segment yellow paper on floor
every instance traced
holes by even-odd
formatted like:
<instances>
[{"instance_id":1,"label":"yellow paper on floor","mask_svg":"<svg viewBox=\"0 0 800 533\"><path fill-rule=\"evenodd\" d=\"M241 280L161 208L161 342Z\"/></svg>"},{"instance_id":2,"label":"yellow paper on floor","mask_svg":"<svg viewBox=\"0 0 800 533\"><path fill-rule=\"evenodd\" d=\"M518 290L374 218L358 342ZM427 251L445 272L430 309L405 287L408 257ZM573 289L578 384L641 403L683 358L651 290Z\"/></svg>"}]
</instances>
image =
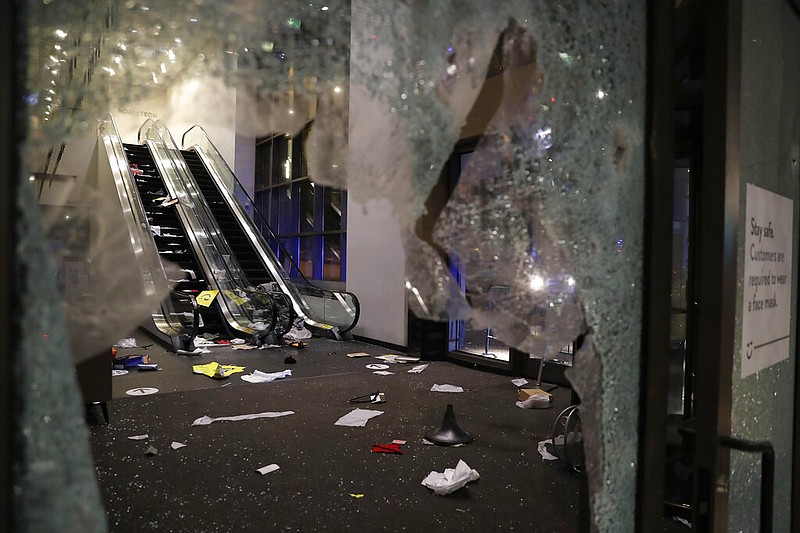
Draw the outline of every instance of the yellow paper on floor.
<instances>
[{"instance_id":1,"label":"yellow paper on floor","mask_svg":"<svg viewBox=\"0 0 800 533\"><path fill-rule=\"evenodd\" d=\"M193 365L193 373L205 375L212 378L220 379L225 378L235 373L244 372L245 368L244 366L229 365L221 365L216 362L213 362L201 365Z\"/></svg>"}]
</instances>

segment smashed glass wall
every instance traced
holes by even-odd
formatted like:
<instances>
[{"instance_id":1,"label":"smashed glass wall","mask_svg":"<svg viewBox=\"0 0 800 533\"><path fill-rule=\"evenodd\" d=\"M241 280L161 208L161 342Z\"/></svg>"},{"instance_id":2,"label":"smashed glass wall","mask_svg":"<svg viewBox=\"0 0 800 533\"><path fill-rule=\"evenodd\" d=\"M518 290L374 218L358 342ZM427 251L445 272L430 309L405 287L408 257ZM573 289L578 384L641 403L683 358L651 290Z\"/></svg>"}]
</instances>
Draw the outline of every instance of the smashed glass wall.
<instances>
[{"instance_id":1,"label":"smashed glass wall","mask_svg":"<svg viewBox=\"0 0 800 533\"><path fill-rule=\"evenodd\" d=\"M780 237L774 243L765 238L759 246L765 249L789 249L793 252L784 264L763 262L764 268L754 268L751 273L762 275L771 272L772 281L759 287L746 276L749 251L746 247L752 223L743 207L740 220L739 249L740 265L736 341L732 381L731 434L736 437L757 441L770 441L775 449L775 472L792 472L793 429L795 424L794 391L797 361L790 354L796 353L796 288L797 280L792 279L791 271L797 272L800 192L798 185L800 153L800 110L796 91L800 83L800 52L794 44L800 39L800 20L787 2L745 3L742 18L741 109L741 206L747 206L748 183L790 201L791 228L780 223L776 212L772 224ZM760 497L758 488L762 479L760 454L731 451L730 471L729 532L757 531L759 527ZM747 358L747 346L742 346L743 320L759 320L747 307L761 298L766 300L778 293L781 305L763 312L772 312L771 321L777 325L766 334L782 331L777 337L789 334L789 338L777 343L786 358L756 372L741 369ZM791 520L791 475L776 475L774 485L773 522L775 531L789 531ZM786 284L775 284L775 278L781 271L790 273ZM789 330L783 330L780 317L786 317Z\"/></svg>"},{"instance_id":2,"label":"smashed glass wall","mask_svg":"<svg viewBox=\"0 0 800 533\"><path fill-rule=\"evenodd\" d=\"M229 2L97 0L80 3L46 0L29 2L30 63L27 99L31 130L25 160L31 171L54 158L68 137L92 130L110 106L147 97L198 76L219 78L237 89L237 105L248 105L250 121L240 125L253 135L296 131L310 115L315 121L309 144L309 173L319 183L345 188L357 199L388 198L404 231L410 309L422 316L441 320L469 317L479 323L489 287L499 283L513 288L496 310L495 336L518 349L547 358L578 338L582 341L570 376L580 394L594 526L602 532L633 529L637 436L643 204L643 153L645 50L644 3L632 1L502 1L378 2L333 0L325 3L243 0ZM413 230L482 88L491 56L499 42L503 57L502 98L482 134L476 150L435 225L433 242L422 241ZM450 276L445 256L457 257L473 296L468 302ZM117 282L140 274L116 269ZM114 339L125 323L106 333Z\"/></svg>"}]
</instances>

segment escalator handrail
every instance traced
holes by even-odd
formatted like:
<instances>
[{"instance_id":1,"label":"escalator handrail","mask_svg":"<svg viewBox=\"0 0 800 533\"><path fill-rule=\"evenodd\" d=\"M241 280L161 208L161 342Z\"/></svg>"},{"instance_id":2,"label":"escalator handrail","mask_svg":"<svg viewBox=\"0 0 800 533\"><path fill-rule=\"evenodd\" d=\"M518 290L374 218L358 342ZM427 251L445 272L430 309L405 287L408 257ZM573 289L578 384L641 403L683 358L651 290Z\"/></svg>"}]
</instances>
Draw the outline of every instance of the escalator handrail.
<instances>
[{"instance_id":1,"label":"escalator handrail","mask_svg":"<svg viewBox=\"0 0 800 533\"><path fill-rule=\"evenodd\" d=\"M348 291L336 291L319 287L308 280L299 268L294 260L274 233L249 194L222 157L202 126L196 124L183 133L181 140L183 148L187 150L187 136L192 130L196 129L201 132L203 140L208 146L209 156L202 146L195 145L202 149L195 151L204 163L212 178L219 185L225 182L225 178L229 178L231 183L239 186L241 193L246 197L253 209L253 215L258 217L274 241L281 249L289 260L293 269L300 275L300 280L290 279L268 245L263 241L263 237L259 231L252 232L245 232L251 239L255 234L258 246L272 261L265 261L273 276L287 294L292 297L291 291L285 283L297 286L299 280L307 288L327 296L331 299L337 299L344 305L341 298L336 294L349 296L353 303L352 315L353 319L347 327L337 329L340 333L344 333L352 329L357 324L360 317L360 303L356 295ZM297 303L296 310L301 316L306 314L305 310L297 309L299 303L292 298L293 303ZM320 325L317 321L306 316L312 325ZM220 170L225 173L224 177L219 174ZM211 161L204 161L207 157Z\"/></svg>"},{"instance_id":2,"label":"escalator handrail","mask_svg":"<svg viewBox=\"0 0 800 533\"><path fill-rule=\"evenodd\" d=\"M172 288L166 272L157 251L154 239L148 228L147 216L137 191L132 173L127 161L118 128L112 114L108 113L104 119L98 121L97 134L105 146L110 165L116 191L123 210L123 218L127 226L138 268L142 273L145 295L150 296L157 294L167 295ZM163 321L153 319L160 331L169 336L178 336L182 328L175 325L170 318L175 315L169 298L163 298L160 304Z\"/></svg>"}]
</instances>

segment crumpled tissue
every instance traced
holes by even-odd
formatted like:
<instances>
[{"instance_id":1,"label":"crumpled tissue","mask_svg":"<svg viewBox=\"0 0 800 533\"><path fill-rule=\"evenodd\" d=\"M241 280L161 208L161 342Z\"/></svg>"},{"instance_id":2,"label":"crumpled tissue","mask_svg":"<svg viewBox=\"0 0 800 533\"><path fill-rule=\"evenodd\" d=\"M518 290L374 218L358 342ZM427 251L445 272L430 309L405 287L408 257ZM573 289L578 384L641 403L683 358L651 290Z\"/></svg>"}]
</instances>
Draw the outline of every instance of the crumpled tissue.
<instances>
[{"instance_id":1,"label":"crumpled tissue","mask_svg":"<svg viewBox=\"0 0 800 533\"><path fill-rule=\"evenodd\" d=\"M242 380L252 383L263 383L285 378L292 375L292 369L288 369L280 372L266 373L255 369L252 374L248 374L241 376Z\"/></svg>"},{"instance_id":2,"label":"crumpled tissue","mask_svg":"<svg viewBox=\"0 0 800 533\"><path fill-rule=\"evenodd\" d=\"M431 489L438 495L445 495L453 492L463 487L469 482L477 480L480 476L478 472L467 465L463 460L460 459L455 469L448 468L443 473L432 471L423 479L421 484Z\"/></svg>"}]
</instances>

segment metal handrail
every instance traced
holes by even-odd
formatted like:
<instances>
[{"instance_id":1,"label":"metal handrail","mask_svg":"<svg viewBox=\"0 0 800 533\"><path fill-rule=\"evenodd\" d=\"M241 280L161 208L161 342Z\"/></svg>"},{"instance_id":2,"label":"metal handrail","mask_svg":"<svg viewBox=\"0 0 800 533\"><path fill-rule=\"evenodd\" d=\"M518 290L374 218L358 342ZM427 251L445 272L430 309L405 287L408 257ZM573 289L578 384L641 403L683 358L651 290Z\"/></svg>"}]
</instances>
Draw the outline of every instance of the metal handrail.
<instances>
[{"instance_id":1,"label":"metal handrail","mask_svg":"<svg viewBox=\"0 0 800 533\"><path fill-rule=\"evenodd\" d=\"M761 453L761 478L760 501L760 533L771 533L773 528L774 483L775 454L773 445L767 441L751 441L730 436L719 436L719 444L727 448L750 453Z\"/></svg>"}]
</instances>

